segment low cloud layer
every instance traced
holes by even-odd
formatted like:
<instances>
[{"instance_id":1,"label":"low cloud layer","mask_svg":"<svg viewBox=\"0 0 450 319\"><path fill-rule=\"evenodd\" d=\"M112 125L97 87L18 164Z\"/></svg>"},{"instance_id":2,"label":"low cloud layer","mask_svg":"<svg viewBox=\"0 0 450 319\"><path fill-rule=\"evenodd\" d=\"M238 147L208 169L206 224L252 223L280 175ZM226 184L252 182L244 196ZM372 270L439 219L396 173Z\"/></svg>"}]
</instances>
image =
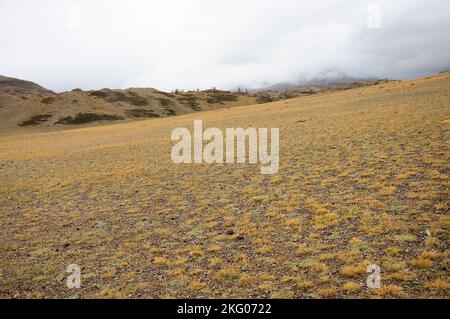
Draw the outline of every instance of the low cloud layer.
<instances>
[{"instance_id":1,"label":"low cloud layer","mask_svg":"<svg viewBox=\"0 0 450 319\"><path fill-rule=\"evenodd\" d=\"M79 87L84 89L139 87L154 87L162 90L208 88L212 86L230 89L238 87L256 88L282 82L303 80L323 76L331 72L341 72L355 77L408 78L450 69L450 7L447 0L413 0L379 1L351 0L333 1L266 0L226 1L194 0L167 0L163 1L117 0L56 1L52 0L0 0L0 74L34 81L52 90L61 91Z\"/></svg>"}]
</instances>

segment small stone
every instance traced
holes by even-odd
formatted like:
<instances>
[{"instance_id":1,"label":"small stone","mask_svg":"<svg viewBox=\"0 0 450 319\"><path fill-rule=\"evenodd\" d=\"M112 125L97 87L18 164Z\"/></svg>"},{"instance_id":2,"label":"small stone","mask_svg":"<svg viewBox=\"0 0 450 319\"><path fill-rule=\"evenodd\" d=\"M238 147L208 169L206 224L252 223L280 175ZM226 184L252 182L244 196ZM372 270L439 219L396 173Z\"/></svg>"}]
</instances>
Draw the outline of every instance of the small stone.
<instances>
[{"instance_id":1,"label":"small stone","mask_svg":"<svg viewBox=\"0 0 450 319\"><path fill-rule=\"evenodd\" d=\"M235 233L233 229L228 229L226 232L227 235L234 235L234 233Z\"/></svg>"}]
</instances>

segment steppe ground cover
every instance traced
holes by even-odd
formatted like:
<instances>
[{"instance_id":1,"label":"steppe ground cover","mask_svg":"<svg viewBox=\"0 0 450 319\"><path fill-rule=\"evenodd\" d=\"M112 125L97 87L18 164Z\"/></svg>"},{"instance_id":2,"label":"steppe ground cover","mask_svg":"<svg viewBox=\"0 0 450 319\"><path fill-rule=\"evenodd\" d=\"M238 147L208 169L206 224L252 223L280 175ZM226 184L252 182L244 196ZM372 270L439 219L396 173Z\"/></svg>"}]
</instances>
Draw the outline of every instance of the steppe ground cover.
<instances>
[{"instance_id":1,"label":"steppe ground cover","mask_svg":"<svg viewBox=\"0 0 450 319\"><path fill-rule=\"evenodd\" d=\"M0 137L0 297L67 297L197 297L348 298L449 297L449 185L450 72L438 76L411 81L394 82L348 91L301 98L267 104L224 109L175 117L56 132L21 133L15 130ZM202 164L177 165L172 162L170 134L174 127L192 127L194 119L202 119L206 127L280 127L280 167L277 175L261 176L258 166L237 164L210 165ZM68 264L80 264L82 275L82 289L67 290L65 282ZM368 289L366 268L370 263L381 266L382 289Z\"/></svg>"}]
</instances>

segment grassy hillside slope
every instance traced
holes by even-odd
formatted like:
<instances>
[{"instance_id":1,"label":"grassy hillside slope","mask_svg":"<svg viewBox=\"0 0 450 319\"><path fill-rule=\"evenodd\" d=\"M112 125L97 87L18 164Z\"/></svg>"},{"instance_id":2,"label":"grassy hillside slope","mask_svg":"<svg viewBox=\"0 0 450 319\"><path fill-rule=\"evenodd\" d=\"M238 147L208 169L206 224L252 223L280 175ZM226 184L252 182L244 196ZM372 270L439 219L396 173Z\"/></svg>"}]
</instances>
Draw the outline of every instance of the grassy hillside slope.
<instances>
[{"instance_id":1,"label":"grassy hillside slope","mask_svg":"<svg viewBox=\"0 0 450 319\"><path fill-rule=\"evenodd\" d=\"M214 109L265 103L299 97L352 89L364 86L369 86L383 81L371 82L340 83L321 87L298 87L285 92L271 90L255 93L250 93L239 91L233 92L214 89L199 91L176 91L168 93L151 88L107 89L84 91L80 89L59 93L52 92L32 82L0 76L0 134L7 132L19 130L25 132L51 131L91 126L96 126L120 122L127 122L145 119L156 119Z\"/></svg>"},{"instance_id":2,"label":"grassy hillside slope","mask_svg":"<svg viewBox=\"0 0 450 319\"><path fill-rule=\"evenodd\" d=\"M24 134L11 132L0 138L0 297L274 297L300 298L321 297L449 297L449 186L450 72L435 76L411 81L393 82L352 90L271 103L216 110L167 118L53 132ZM205 127L280 127L280 171L274 176L261 176L259 166L238 164L210 165L205 164L177 165L172 163L170 133L174 127L193 127L193 119L202 119ZM82 289L69 291L64 283L68 264L79 264L82 272ZM368 264L381 266L382 288L371 290L366 287Z\"/></svg>"},{"instance_id":3,"label":"grassy hillside slope","mask_svg":"<svg viewBox=\"0 0 450 319\"><path fill-rule=\"evenodd\" d=\"M0 76L0 131L3 132L18 129L30 131L40 131L90 126L114 122L139 120L151 118L160 118L225 107L248 105L266 101L258 100L258 95L241 92L232 92L213 89L204 91L192 91L186 92L178 91L168 93L149 88L134 88L123 90L104 89L100 90L85 91L78 89L57 94L47 90L32 82Z\"/></svg>"}]
</instances>

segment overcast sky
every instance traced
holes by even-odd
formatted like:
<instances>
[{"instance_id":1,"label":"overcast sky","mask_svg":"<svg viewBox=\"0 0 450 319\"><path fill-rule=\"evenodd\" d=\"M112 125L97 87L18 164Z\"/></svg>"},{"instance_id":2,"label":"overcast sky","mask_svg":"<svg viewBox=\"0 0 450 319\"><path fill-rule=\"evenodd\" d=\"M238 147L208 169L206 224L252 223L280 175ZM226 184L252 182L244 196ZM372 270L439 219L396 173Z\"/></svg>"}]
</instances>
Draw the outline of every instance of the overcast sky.
<instances>
[{"instance_id":1,"label":"overcast sky","mask_svg":"<svg viewBox=\"0 0 450 319\"><path fill-rule=\"evenodd\" d=\"M450 5L448 0L386 0L376 1L354 0L270 0L152 0L38 0L0 0L0 74L34 81L54 91L68 90L79 87L83 89L141 87L154 87L162 90L208 88L212 86L229 89L240 87L256 88L282 82L302 80L340 72L356 77L408 78L450 69Z\"/></svg>"}]
</instances>

